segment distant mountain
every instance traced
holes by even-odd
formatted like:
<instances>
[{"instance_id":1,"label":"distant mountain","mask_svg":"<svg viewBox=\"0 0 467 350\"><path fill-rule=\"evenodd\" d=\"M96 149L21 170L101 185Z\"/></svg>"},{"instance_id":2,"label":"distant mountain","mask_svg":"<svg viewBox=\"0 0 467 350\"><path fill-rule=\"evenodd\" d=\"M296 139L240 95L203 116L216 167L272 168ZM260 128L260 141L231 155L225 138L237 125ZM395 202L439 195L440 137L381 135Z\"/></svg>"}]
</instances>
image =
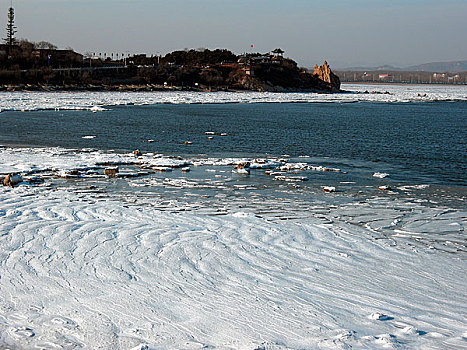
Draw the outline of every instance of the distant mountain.
<instances>
[{"instance_id":1,"label":"distant mountain","mask_svg":"<svg viewBox=\"0 0 467 350\"><path fill-rule=\"evenodd\" d=\"M384 66L372 67L369 66L365 67L347 67L343 68L339 67L340 68L334 68L335 70L342 71L391 71L397 71L402 70L402 68L396 67L389 65L382 65Z\"/></svg>"},{"instance_id":2,"label":"distant mountain","mask_svg":"<svg viewBox=\"0 0 467 350\"><path fill-rule=\"evenodd\" d=\"M358 67L338 68L334 70L344 71L342 70L350 71L414 71L437 72L442 72L457 73L467 71L467 61L452 61L450 62L436 62L428 63L406 67L397 67L386 65L375 67Z\"/></svg>"},{"instance_id":3,"label":"distant mountain","mask_svg":"<svg viewBox=\"0 0 467 350\"><path fill-rule=\"evenodd\" d=\"M451 62L437 62L429 63L413 66L408 67L404 70L417 71L441 72L457 73L467 71L467 61L453 61Z\"/></svg>"}]
</instances>

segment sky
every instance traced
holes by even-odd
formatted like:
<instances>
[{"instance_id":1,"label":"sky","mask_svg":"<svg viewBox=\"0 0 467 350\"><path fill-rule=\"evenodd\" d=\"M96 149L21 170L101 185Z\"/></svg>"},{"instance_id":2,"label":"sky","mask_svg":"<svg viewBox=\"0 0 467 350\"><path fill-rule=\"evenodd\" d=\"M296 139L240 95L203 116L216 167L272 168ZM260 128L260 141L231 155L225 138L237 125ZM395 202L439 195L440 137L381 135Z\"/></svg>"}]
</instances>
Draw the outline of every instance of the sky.
<instances>
[{"instance_id":1,"label":"sky","mask_svg":"<svg viewBox=\"0 0 467 350\"><path fill-rule=\"evenodd\" d=\"M267 52L279 47L285 50L285 55L297 61L300 66L311 67L326 60L335 68L361 66L370 67L388 64L401 67L429 62L467 60L467 0L240 0L0 0L0 29L4 38L7 18L7 9L12 1L16 16L17 38L25 38L32 41L48 40L61 48L70 47L81 53L88 52L165 54L172 51L188 48L226 48L238 54L251 50L250 45L254 45L254 52Z\"/></svg>"}]
</instances>

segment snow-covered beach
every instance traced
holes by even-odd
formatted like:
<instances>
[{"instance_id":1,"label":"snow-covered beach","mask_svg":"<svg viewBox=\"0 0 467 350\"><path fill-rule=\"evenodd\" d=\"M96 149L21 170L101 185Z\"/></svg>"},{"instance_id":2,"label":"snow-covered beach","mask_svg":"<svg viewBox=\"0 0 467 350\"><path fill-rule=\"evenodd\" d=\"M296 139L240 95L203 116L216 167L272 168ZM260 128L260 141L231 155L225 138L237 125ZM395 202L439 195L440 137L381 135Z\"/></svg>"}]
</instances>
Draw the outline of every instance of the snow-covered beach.
<instances>
[{"instance_id":1,"label":"snow-covered beach","mask_svg":"<svg viewBox=\"0 0 467 350\"><path fill-rule=\"evenodd\" d=\"M15 187L0 186L0 348L24 349L88 349L297 349L396 348L457 349L467 346L467 270L465 228L467 218L464 186L428 185L415 181L400 182L379 163L359 163L342 160L340 165L352 164L338 172L322 159L275 157L257 163L251 158L213 158L209 154L178 157L146 153L140 156L130 153L77 148L4 146L0 148L0 175L19 172L25 181ZM4 93L0 103L1 110L90 109L97 106L96 113L120 104L189 103L314 102L393 102L466 101L466 87L411 86L349 86L355 93L339 95L298 94L202 94L180 93L161 94L93 93L64 94ZM234 165L245 160L257 165L249 175L234 173ZM112 179L103 175L103 168L116 165L126 177ZM323 184L337 187L336 193L322 193ZM364 90L377 90L391 94L365 94ZM277 173L277 177L263 174L266 169ZM191 167L191 172L182 174L180 167ZM377 187L390 184L384 191ZM144 173L158 168L155 174Z\"/></svg>"}]
</instances>

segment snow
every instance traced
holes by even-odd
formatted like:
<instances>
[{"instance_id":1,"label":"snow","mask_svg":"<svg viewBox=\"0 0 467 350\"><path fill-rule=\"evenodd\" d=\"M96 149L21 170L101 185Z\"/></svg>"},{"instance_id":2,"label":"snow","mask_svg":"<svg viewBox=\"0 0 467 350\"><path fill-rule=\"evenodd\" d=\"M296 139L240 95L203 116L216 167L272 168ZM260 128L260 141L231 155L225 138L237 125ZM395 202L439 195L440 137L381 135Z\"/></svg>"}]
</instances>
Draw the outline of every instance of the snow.
<instances>
[{"instance_id":1,"label":"snow","mask_svg":"<svg viewBox=\"0 0 467 350\"><path fill-rule=\"evenodd\" d=\"M382 237L371 240L363 229L340 222L329 224L313 218L294 221L272 222L245 212L216 216L161 211L147 206L129 206L117 201L96 198L63 190L21 186L15 189L0 187L0 259L0 343L27 348L83 348L128 349L136 347L161 348L196 348L211 347L250 349L261 347L284 349L319 348L376 348L406 346L414 348L459 348L465 344L465 322L467 300L465 272L467 262L460 256L434 253L427 249L405 249Z\"/></svg>"},{"instance_id":2,"label":"snow","mask_svg":"<svg viewBox=\"0 0 467 350\"><path fill-rule=\"evenodd\" d=\"M384 178L388 177L390 175L387 173L376 172L372 175L375 177L383 179Z\"/></svg>"},{"instance_id":3,"label":"snow","mask_svg":"<svg viewBox=\"0 0 467 350\"><path fill-rule=\"evenodd\" d=\"M331 102L336 103L359 102L416 102L439 101L467 101L467 86L463 85L452 86L448 85L399 85L343 84L342 89L350 92L337 94L248 92L157 92L1 92L0 111L14 110L21 111L26 111L48 109L61 110L86 110L96 113L105 112L109 106L130 105L148 105L166 103L180 104L209 103L282 103L290 102L313 103ZM220 136L226 136L226 133L219 133ZM367 91L380 93L364 93Z\"/></svg>"}]
</instances>

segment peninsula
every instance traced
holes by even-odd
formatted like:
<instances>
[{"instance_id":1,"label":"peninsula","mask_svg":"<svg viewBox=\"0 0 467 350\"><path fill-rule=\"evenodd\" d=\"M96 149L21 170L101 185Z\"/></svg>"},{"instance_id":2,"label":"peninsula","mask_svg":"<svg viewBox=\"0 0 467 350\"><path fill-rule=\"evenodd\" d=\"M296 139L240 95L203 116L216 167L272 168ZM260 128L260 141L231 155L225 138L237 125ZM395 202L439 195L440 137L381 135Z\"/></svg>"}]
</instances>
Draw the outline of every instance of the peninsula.
<instances>
[{"instance_id":1,"label":"peninsula","mask_svg":"<svg viewBox=\"0 0 467 350\"><path fill-rule=\"evenodd\" d=\"M239 56L226 49L211 50L207 49L173 51L163 56L131 55L113 55L90 53L83 55L70 49L62 50L47 42L34 43L24 40L14 45L0 45L0 90L122 90L126 91L157 90L197 90L201 91L232 90L240 90L286 92L303 91L328 93L340 91L340 78L331 71L327 62L320 66L316 65L312 71L298 66L294 60L284 57L284 50L276 49L268 53L245 53Z\"/></svg>"}]
</instances>

